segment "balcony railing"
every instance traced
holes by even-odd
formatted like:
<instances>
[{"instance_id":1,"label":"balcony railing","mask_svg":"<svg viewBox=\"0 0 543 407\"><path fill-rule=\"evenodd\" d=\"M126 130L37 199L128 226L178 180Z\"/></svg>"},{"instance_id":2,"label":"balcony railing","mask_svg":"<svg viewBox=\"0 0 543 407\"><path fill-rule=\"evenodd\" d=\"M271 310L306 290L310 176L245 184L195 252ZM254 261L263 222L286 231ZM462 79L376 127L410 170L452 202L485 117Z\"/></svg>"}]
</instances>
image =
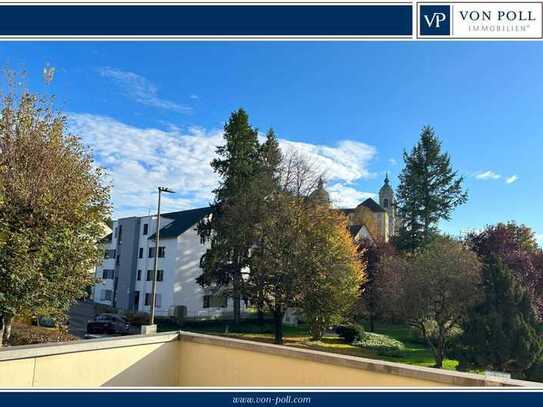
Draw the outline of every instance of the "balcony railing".
<instances>
[{"instance_id":1,"label":"balcony railing","mask_svg":"<svg viewBox=\"0 0 543 407\"><path fill-rule=\"evenodd\" d=\"M294 348L186 332L172 332L146 336L135 336L90 340L67 343L13 347L0 351L0 387L48 387L151 386L190 387L209 386L232 387L331 387L377 387L510 386L528 386L539 387L543 384L509 379L484 377L480 375L442 370Z\"/></svg>"}]
</instances>

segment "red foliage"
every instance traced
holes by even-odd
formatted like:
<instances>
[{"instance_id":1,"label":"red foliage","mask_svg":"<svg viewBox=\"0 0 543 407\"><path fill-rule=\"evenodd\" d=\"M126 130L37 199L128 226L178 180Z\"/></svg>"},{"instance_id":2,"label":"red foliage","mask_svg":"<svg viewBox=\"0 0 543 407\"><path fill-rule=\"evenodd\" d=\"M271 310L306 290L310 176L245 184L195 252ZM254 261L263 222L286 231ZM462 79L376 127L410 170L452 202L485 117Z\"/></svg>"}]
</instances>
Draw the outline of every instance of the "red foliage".
<instances>
[{"instance_id":1,"label":"red foliage","mask_svg":"<svg viewBox=\"0 0 543 407\"><path fill-rule=\"evenodd\" d=\"M518 279L530 294L541 318L543 317L543 252L538 246L534 234L530 228L510 222L489 226L481 232L469 234L467 240L471 247L479 256L483 260L490 257L499 257Z\"/></svg>"}]
</instances>

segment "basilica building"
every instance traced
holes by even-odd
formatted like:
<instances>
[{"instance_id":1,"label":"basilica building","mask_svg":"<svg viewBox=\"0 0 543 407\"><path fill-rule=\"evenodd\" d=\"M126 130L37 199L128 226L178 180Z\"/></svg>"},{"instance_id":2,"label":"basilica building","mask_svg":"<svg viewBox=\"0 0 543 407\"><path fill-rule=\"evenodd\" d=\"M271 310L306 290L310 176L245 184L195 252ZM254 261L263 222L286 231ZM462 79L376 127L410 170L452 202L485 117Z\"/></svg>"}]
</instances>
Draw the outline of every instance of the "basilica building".
<instances>
[{"instance_id":1,"label":"basilica building","mask_svg":"<svg viewBox=\"0 0 543 407\"><path fill-rule=\"evenodd\" d=\"M379 203L371 198L365 200L357 206L353 208L343 208L339 209L348 217L350 231L355 240L368 239L375 241L381 241L388 242L392 236L396 234L398 226L396 208L396 201L394 191L391 186L388 175L386 175L383 186L379 189ZM311 199L316 199L323 202L331 203L328 193L324 187L324 183L320 181L317 188L310 196Z\"/></svg>"}]
</instances>

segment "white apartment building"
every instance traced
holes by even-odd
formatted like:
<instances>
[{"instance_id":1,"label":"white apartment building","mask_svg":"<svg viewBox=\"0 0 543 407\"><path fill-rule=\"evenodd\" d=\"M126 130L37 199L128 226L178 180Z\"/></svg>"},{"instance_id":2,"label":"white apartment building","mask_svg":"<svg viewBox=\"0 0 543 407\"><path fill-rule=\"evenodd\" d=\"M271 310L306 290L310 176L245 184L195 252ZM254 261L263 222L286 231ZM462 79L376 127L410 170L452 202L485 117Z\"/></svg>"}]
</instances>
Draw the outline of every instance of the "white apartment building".
<instances>
[{"instance_id":1,"label":"white apartment building","mask_svg":"<svg viewBox=\"0 0 543 407\"><path fill-rule=\"evenodd\" d=\"M196 230L197 223L211 213L211 207L160 214L160 231L157 279L156 316L172 316L176 306L185 306L188 318L207 318L222 317L232 313L232 300L211 289L203 289L195 280L203 273L199 266L201 256L205 253L207 246L202 244ZM121 310L146 312L150 311L154 262L156 216L124 218L114 221L112 227L113 232L104 239L105 253L103 262L96 270L96 277L101 280L94 289L94 302L109 305Z\"/></svg>"}]
</instances>

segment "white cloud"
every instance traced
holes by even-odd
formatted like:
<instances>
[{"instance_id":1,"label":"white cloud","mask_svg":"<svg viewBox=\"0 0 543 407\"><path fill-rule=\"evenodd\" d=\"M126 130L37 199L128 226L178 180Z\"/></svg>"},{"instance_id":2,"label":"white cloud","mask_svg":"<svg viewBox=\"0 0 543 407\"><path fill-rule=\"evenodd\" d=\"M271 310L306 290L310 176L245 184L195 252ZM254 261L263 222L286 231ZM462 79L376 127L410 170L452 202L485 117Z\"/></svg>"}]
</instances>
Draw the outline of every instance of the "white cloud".
<instances>
[{"instance_id":1,"label":"white cloud","mask_svg":"<svg viewBox=\"0 0 543 407\"><path fill-rule=\"evenodd\" d=\"M345 182L350 183L360 179L367 179L374 176L368 169L369 162L376 156L376 149L372 146L362 143L348 140L340 141L336 147L289 141L281 138L280 143L283 152L287 153L292 150L295 150L318 168L322 170L327 181L341 180Z\"/></svg>"},{"instance_id":2,"label":"white cloud","mask_svg":"<svg viewBox=\"0 0 543 407\"><path fill-rule=\"evenodd\" d=\"M397 165L397 160L393 158L389 158L388 160L389 164L394 166Z\"/></svg>"},{"instance_id":3,"label":"white cloud","mask_svg":"<svg viewBox=\"0 0 543 407\"><path fill-rule=\"evenodd\" d=\"M207 130L199 128L192 128L185 131L175 127L164 130L152 128L140 128L128 125L109 117L86 114L70 114L70 128L73 133L79 135L85 144L89 145L93 151L97 164L107 169L112 187L112 197L115 217L143 215L156 211L156 187L160 185L171 187L177 194L164 196L164 211L171 211L208 205L212 198L212 191L217 185L218 180L210 166L210 161L214 158L216 146L223 143L222 130ZM375 148L366 144L347 140L341 141L334 147L297 142L281 139L280 144L283 151L295 149L321 168L329 182L331 198L338 207L355 206L371 194L356 190L351 184L356 181L371 177L368 166L376 154Z\"/></svg>"},{"instance_id":4,"label":"white cloud","mask_svg":"<svg viewBox=\"0 0 543 407\"><path fill-rule=\"evenodd\" d=\"M518 176L517 175L513 175L511 176L506 178L505 182L508 184L510 184L514 183L518 180Z\"/></svg>"},{"instance_id":5,"label":"white cloud","mask_svg":"<svg viewBox=\"0 0 543 407\"><path fill-rule=\"evenodd\" d=\"M501 175L498 174L490 170L486 171L477 173L475 176L476 179L483 180L496 180L501 178Z\"/></svg>"},{"instance_id":6,"label":"white cloud","mask_svg":"<svg viewBox=\"0 0 543 407\"><path fill-rule=\"evenodd\" d=\"M182 113L191 113L192 109L187 106L179 104L170 100L163 99L159 97L157 88L154 84L144 77L132 72L122 70L110 67L105 67L98 69L101 76L112 79L123 91L128 97L132 98L137 102L145 105Z\"/></svg>"},{"instance_id":7,"label":"white cloud","mask_svg":"<svg viewBox=\"0 0 543 407\"><path fill-rule=\"evenodd\" d=\"M354 188L345 185L341 183L335 183L337 184L330 185L326 188L330 195L330 199L333 206L339 208L351 208L355 207L362 202L368 198L376 198L376 194L368 192L362 192Z\"/></svg>"}]
</instances>

